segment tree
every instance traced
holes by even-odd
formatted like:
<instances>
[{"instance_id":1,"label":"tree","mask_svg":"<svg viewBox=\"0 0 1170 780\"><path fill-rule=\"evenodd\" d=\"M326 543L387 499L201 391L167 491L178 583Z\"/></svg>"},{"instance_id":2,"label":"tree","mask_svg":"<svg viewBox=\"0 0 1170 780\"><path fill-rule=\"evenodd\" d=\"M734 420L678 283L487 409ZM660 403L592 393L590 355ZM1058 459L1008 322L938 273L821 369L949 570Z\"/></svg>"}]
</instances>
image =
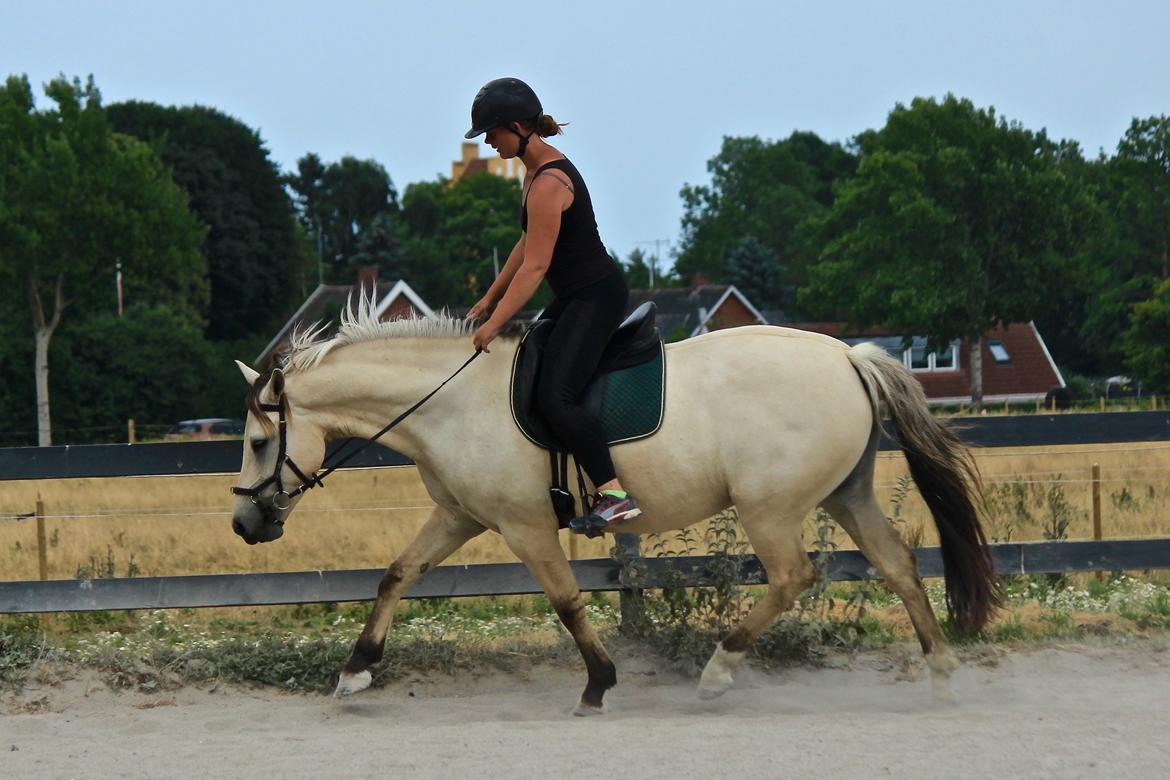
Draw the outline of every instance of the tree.
<instances>
[{"instance_id":1,"label":"tree","mask_svg":"<svg viewBox=\"0 0 1170 780\"><path fill-rule=\"evenodd\" d=\"M1157 284L1153 296L1148 300L1136 304L1132 316L1132 323L1124 338L1124 348L1129 368L1134 378L1139 379L1147 390L1159 392L1170 390L1170 278Z\"/></svg>"},{"instance_id":2,"label":"tree","mask_svg":"<svg viewBox=\"0 0 1170 780\"><path fill-rule=\"evenodd\" d=\"M1110 186L1108 204L1114 219L1117 235L1116 250L1098 269L1100 295L1093 296L1088 327L1115 337L1115 344L1124 344L1125 363L1133 373L1163 387L1160 370L1155 364L1162 348L1153 342L1165 335L1162 312L1170 295L1165 283L1170 276L1170 117L1159 116L1134 120L1119 144L1117 153L1107 164Z\"/></svg>"},{"instance_id":3,"label":"tree","mask_svg":"<svg viewBox=\"0 0 1170 780\"><path fill-rule=\"evenodd\" d=\"M270 328L303 300L304 284L301 245L297 238L292 204L282 185L280 174L257 132L242 122L215 109L202 106L166 107L147 102L132 101L108 106L107 113L114 129L148 142L171 170L174 180L190 195L190 208L208 228L202 249L209 266L210 296L206 334L214 340L238 339Z\"/></svg>"},{"instance_id":4,"label":"tree","mask_svg":"<svg viewBox=\"0 0 1170 780\"><path fill-rule=\"evenodd\" d=\"M396 191L385 168L374 160L360 160L348 155L335 163L324 164L316 154L308 154L299 159L297 173L285 177L285 183L293 192L300 219L314 240L325 281L336 282L351 279L357 266L362 233L378 219L384 223L398 218L399 208Z\"/></svg>"},{"instance_id":5,"label":"tree","mask_svg":"<svg viewBox=\"0 0 1170 780\"><path fill-rule=\"evenodd\" d=\"M221 360L197 325L162 306L140 304L127 308L122 318L112 311L95 314L63 330L54 354L53 395L71 399L53 416L59 426L96 432L72 440L107 441L111 425L119 437L125 434L124 422L132 417L142 424L172 423L182 419L206 416L225 416L240 409L239 374L230 360ZM235 404L231 410L215 403L218 383L209 380L227 373L225 367L236 372L230 387L235 391Z\"/></svg>"},{"instance_id":6,"label":"tree","mask_svg":"<svg viewBox=\"0 0 1170 780\"><path fill-rule=\"evenodd\" d=\"M405 252L411 271L410 284L427 300L440 305L471 305L487 290L494 278L493 251L497 254L501 267L520 236L519 218L520 186L518 181L484 172L467 175L452 184L444 179L410 184L404 194L401 218L406 232ZM545 289L533 299L537 307L549 298Z\"/></svg>"},{"instance_id":7,"label":"tree","mask_svg":"<svg viewBox=\"0 0 1170 780\"><path fill-rule=\"evenodd\" d=\"M12 307L22 294L33 324L38 438L41 447L51 444L49 389L49 347L66 309L114 308L114 266L120 261L126 273L126 295L131 300L150 300L201 326L207 300L206 263L199 251L204 232L187 207L187 198L149 147L111 130L101 105L100 94L91 77L84 86L77 80L55 79L44 89L57 108L38 112L27 77L9 77L0 94L0 279L0 296Z\"/></svg>"},{"instance_id":8,"label":"tree","mask_svg":"<svg viewBox=\"0 0 1170 780\"><path fill-rule=\"evenodd\" d=\"M653 257L647 257L646 253L640 248L635 248L630 254L626 263L618 263L622 266L629 289L651 289L651 265L653 261Z\"/></svg>"},{"instance_id":9,"label":"tree","mask_svg":"<svg viewBox=\"0 0 1170 780\"><path fill-rule=\"evenodd\" d=\"M727 263L728 281L739 289L753 304L762 309L790 308L790 293L784 282L785 270L776 257L767 250L754 236L748 235L736 242L728 254Z\"/></svg>"},{"instance_id":10,"label":"tree","mask_svg":"<svg viewBox=\"0 0 1170 780\"><path fill-rule=\"evenodd\" d=\"M821 214L832 204L834 184L854 173L857 159L837 143L827 143L811 132L796 132L782 141L763 141L757 137L725 137L719 154L707 162L712 181L708 186L685 185L681 191L684 207L682 244L674 267L684 280L699 272L720 283L728 280L727 258L734 247L744 236L753 236L766 252L786 266L802 268L808 252L802 227L811 217Z\"/></svg>"},{"instance_id":11,"label":"tree","mask_svg":"<svg viewBox=\"0 0 1170 780\"><path fill-rule=\"evenodd\" d=\"M996 324L1028 321L1049 308L1055 290L1062 290L1075 267L1073 258L1093 217L1093 203L1084 186L1060 164L1071 147L1050 142L1042 130L1038 134L996 116L994 109L977 109L970 101L949 95L942 101L916 98L909 107L897 105L881 130L864 132L856 139L861 156L857 175L841 186L832 209L814 227L824 245L799 302L822 316L842 317L855 326L884 325L910 335L928 335L934 347L961 337L969 338L972 404L982 402L982 335Z\"/></svg>"}]
</instances>

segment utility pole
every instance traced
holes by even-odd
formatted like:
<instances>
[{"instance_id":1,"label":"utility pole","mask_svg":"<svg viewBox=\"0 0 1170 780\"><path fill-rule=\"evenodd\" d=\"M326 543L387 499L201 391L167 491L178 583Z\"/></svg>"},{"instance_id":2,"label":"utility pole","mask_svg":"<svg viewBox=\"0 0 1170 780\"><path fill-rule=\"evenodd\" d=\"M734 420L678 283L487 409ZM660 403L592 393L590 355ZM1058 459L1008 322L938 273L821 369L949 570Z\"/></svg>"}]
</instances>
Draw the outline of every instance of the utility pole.
<instances>
[{"instance_id":1,"label":"utility pole","mask_svg":"<svg viewBox=\"0 0 1170 780\"><path fill-rule=\"evenodd\" d=\"M671 239L667 238L659 238L656 239L633 242L637 245L646 245L653 244L655 248L652 262L648 263L649 275L650 289L654 289L655 283L655 273L658 267L660 260L660 246L664 243L669 251L671 243Z\"/></svg>"},{"instance_id":2,"label":"utility pole","mask_svg":"<svg viewBox=\"0 0 1170 780\"><path fill-rule=\"evenodd\" d=\"M123 315L123 296L122 273L122 265L119 257L116 261L116 283L117 305L118 315L120 319Z\"/></svg>"}]
</instances>

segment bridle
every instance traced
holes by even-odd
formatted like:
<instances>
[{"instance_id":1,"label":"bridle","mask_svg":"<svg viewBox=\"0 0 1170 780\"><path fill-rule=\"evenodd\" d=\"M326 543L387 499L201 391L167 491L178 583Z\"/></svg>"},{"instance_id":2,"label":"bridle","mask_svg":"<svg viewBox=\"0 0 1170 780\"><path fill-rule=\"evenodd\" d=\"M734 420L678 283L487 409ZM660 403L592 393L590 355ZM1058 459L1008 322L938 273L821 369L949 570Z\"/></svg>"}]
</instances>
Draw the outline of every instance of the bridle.
<instances>
[{"instance_id":1,"label":"bridle","mask_svg":"<svg viewBox=\"0 0 1170 780\"><path fill-rule=\"evenodd\" d=\"M290 507L294 498L319 485L324 487L324 478L369 446L404 420L425 403L471 363L483 350L478 348L475 353L458 369L437 387L393 420L355 449L343 454L348 443L334 453L335 461L331 464L325 463L311 476L307 476L287 453L287 405L286 394L282 392L276 404L260 404L260 409L265 412L277 412L279 448L273 473L251 487L232 486L231 492L236 495L248 496L254 505L261 506L261 493L270 485L275 484L277 490L268 501L276 513L269 522L281 526L285 523L280 514ZM282 477L282 470L287 464L302 484L290 491L285 488Z\"/></svg>"}]
</instances>

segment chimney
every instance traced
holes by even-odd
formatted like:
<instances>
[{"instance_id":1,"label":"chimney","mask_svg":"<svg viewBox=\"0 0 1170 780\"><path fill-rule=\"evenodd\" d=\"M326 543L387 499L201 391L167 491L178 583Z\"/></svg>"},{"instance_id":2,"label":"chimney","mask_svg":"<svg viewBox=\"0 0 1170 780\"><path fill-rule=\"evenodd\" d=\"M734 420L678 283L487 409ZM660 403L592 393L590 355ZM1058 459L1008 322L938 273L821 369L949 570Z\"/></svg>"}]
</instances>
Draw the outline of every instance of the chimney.
<instances>
[{"instance_id":1,"label":"chimney","mask_svg":"<svg viewBox=\"0 0 1170 780\"><path fill-rule=\"evenodd\" d=\"M376 287L378 279L378 266L365 266L358 269L358 277L357 282L359 289L366 291L367 295L376 293Z\"/></svg>"},{"instance_id":2,"label":"chimney","mask_svg":"<svg viewBox=\"0 0 1170 780\"><path fill-rule=\"evenodd\" d=\"M690 291L694 291L701 286L705 286L710 284L710 279L708 275L701 273L694 273L691 278Z\"/></svg>"}]
</instances>

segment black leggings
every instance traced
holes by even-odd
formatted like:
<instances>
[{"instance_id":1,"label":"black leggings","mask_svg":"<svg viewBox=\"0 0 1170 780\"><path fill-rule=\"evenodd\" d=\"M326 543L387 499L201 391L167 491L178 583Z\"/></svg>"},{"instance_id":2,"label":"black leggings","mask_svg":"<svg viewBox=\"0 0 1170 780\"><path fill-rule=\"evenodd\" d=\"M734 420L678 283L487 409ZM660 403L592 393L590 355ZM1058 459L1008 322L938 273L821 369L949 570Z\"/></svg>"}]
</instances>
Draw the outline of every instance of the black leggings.
<instances>
[{"instance_id":1,"label":"black leggings","mask_svg":"<svg viewBox=\"0 0 1170 780\"><path fill-rule=\"evenodd\" d=\"M598 365L605 347L622 321L628 301L628 289L622 272L616 272L563 299L557 299L540 317L555 322L546 346L537 385L537 403L539 409L560 441L581 465L595 485L605 484L616 476L607 443L601 434L599 423L582 406L584 392Z\"/></svg>"}]
</instances>

